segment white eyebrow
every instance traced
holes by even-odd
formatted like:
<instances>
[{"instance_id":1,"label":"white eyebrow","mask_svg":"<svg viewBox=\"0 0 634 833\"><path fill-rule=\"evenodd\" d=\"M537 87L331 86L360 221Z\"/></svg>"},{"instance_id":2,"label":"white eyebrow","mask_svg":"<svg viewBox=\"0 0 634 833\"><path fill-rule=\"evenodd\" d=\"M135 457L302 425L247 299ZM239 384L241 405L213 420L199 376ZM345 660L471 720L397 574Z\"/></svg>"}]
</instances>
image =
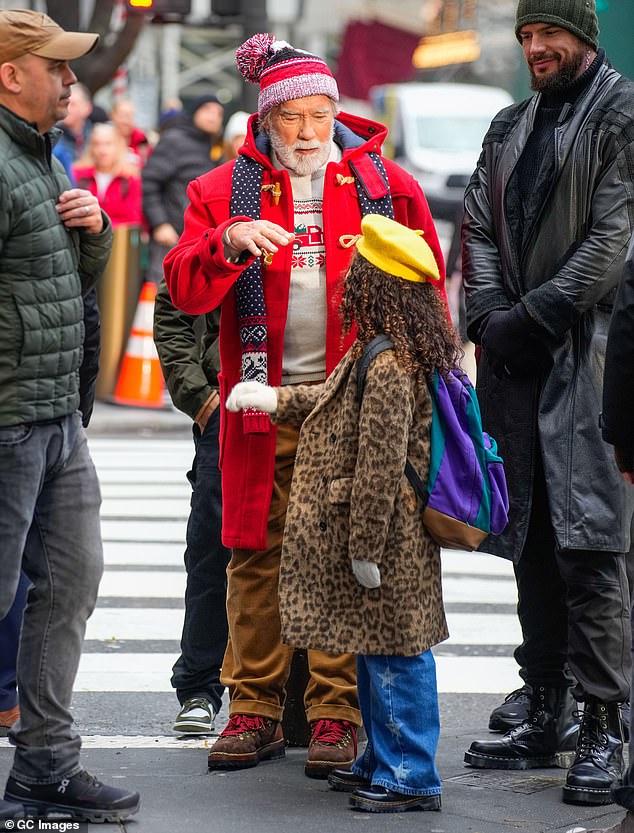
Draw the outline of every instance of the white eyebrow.
<instances>
[{"instance_id":1,"label":"white eyebrow","mask_svg":"<svg viewBox=\"0 0 634 833\"><path fill-rule=\"evenodd\" d=\"M302 111L296 111L284 108L282 108L279 112L285 115L302 115ZM312 111L308 114L318 115L316 114L326 113L330 111L328 107L325 107L320 109Z\"/></svg>"}]
</instances>

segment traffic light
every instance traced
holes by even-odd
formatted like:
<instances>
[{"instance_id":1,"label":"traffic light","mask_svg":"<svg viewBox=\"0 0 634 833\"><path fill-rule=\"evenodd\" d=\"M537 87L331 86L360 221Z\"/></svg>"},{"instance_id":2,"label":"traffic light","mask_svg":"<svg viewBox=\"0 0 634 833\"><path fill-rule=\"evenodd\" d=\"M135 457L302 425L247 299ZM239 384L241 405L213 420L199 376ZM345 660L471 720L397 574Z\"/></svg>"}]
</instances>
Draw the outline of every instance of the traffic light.
<instances>
[{"instance_id":1,"label":"traffic light","mask_svg":"<svg viewBox=\"0 0 634 833\"><path fill-rule=\"evenodd\" d=\"M180 19L190 14L191 10L191 0L128 0L128 9L138 12L145 12L162 19Z\"/></svg>"}]
</instances>

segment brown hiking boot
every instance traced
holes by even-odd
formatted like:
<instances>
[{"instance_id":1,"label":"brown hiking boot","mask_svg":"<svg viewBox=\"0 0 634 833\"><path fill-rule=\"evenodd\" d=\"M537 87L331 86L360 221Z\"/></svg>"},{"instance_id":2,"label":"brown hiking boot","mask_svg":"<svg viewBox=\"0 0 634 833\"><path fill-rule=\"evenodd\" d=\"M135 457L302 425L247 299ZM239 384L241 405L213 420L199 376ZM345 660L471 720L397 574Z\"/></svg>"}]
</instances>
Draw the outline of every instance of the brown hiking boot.
<instances>
[{"instance_id":1,"label":"brown hiking boot","mask_svg":"<svg viewBox=\"0 0 634 833\"><path fill-rule=\"evenodd\" d=\"M208 757L208 769L238 769L254 767L261 761L281 758L285 756L285 743L280 722L255 715L233 714L220 736L210 751Z\"/></svg>"},{"instance_id":2,"label":"brown hiking boot","mask_svg":"<svg viewBox=\"0 0 634 833\"><path fill-rule=\"evenodd\" d=\"M8 731L15 722L19 719L20 715L19 705L4 711L0 711L0 736L4 736L7 735Z\"/></svg>"},{"instance_id":3,"label":"brown hiking boot","mask_svg":"<svg viewBox=\"0 0 634 833\"><path fill-rule=\"evenodd\" d=\"M312 778L321 779L327 779L329 773L335 769L349 769L355 761L357 752L356 727L346 720L322 719L311 723L311 736L305 768L305 775Z\"/></svg>"}]
</instances>

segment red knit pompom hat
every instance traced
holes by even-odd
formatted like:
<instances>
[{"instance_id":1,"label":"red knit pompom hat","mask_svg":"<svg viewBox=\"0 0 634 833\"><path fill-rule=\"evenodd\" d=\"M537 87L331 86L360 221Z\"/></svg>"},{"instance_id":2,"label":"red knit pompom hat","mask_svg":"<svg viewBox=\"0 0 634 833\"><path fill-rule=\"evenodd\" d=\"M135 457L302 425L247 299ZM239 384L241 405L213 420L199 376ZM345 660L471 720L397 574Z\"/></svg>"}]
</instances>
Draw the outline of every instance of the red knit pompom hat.
<instances>
[{"instance_id":1,"label":"red knit pompom hat","mask_svg":"<svg viewBox=\"0 0 634 833\"><path fill-rule=\"evenodd\" d=\"M236 60L239 71L246 80L261 84L258 99L258 113L261 119L272 107L283 102L312 95L325 95L337 102L339 98L337 84L325 61L318 57L302 50L296 49L286 42L276 40L275 36L263 33L254 35L242 44L236 52Z\"/></svg>"}]
</instances>

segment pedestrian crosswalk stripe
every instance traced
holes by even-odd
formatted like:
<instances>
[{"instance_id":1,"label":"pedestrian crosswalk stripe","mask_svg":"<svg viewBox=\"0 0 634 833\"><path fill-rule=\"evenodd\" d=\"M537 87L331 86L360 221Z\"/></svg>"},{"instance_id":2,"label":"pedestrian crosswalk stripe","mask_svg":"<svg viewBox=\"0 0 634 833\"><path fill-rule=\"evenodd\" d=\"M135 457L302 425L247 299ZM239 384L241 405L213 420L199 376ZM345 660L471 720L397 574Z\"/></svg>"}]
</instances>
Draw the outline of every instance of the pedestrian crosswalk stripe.
<instances>
[{"instance_id":1,"label":"pedestrian crosswalk stripe","mask_svg":"<svg viewBox=\"0 0 634 833\"><path fill-rule=\"evenodd\" d=\"M462 574L505 577L514 580L514 575L512 563L504 559L484 553L458 551L460 550L443 550L441 554L443 573L448 574Z\"/></svg>"},{"instance_id":2,"label":"pedestrian crosswalk stripe","mask_svg":"<svg viewBox=\"0 0 634 833\"><path fill-rule=\"evenodd\" d=\"M104 572L100 586L100 594L112 597L128 596L161 598L165 597L184 598L186 577L184 572L167 572L155 573L147 571L129 572L124 573L115 570Z\"/></svg>"},{"instance_id":3,"label":"pedestrian crosswalk stripe","mask_svg":"<svg viewBox=\"0 0 634 833\"><path fill-rule=\"evenodd\" d=\"M183 546L169 542L130 542L104 541L104 561L107 566L128 565L171 565L183 568Z\"/></svg>"},{"instance_id":4,"label":"pedestrian crosswalk stripe","mask_svg":"<svg viewBox=\"0 0 634 833\"><path fill-rule=\"evenodd\" d=\"M142 500L146 502L154 499L164 500L173 499L179 500L188 499L191 495L191 488L187 482L181 483L180 478L178 483L170 483L156 484L155 481L141 484L135 483L130 484L118 482L101 484L101 493L105 506L110 499L119 501L124 499L134 501Z\"/></svg>"},{"instance_id":5,"label":"pedestrian crosswalk stripe","mask_svg":"<svg viewBox=\"0 0 634 833\"><path fill-rule=\"evenodd\" d=\"M137 572L109 570L104 573L100 589L102 595L114 597L123 596L180 598L184 596L186 576L184 572L154 572L140 570ZM516 590L514 584L509 583L504 585L500 582L490 582L478 580L468 581L460 578L446 577L443 583L443 595L446 603L467 601L482 603L505 603L512 604L516 599Z\"/></svg>"},{"instance_id":6,"label":"pedestrian crosswalk stripe","mask_svg":"<svg viewBox=\"0 0 634 833\"><path fill-rule=\"evenodd\" d=\"M158 542L170 542L182 546L185 539L186 523L184 519L180 521L144 520L107 520L101 520L102 535L105 541Z\"/></svg>"},{"instance_id":7,"label":"pedestrian crosswalk stripe","mask_svg":"<svg viewBox=\"0 0 634 833\"><path fill-rule=\"evenodd\" d=\"M172 666L178 657L177 653L83 653L75 686L75 692L172 692L170 680ZM438 690L442 693L502 693L517 687L517 665L512 657L468 657L438 656L436 660L437 668Z\"/></svg>"},{"instance_id":8,"label":"pedestrian crosswalk stripe","mask_svg":"<svg viewBox=\"0 0 634 833\"><path fill-rule=\"evenodd\" d=\"M158 468L149 475L148 473L139 471L135 469L125 470L109 470L101 466L98 466L99 477L101 484L137 484L140 495L146 483L181 484L185 475L186 468L169 470L165 468Z\"/></svg>"},{"instance_id":9,"label":"pedestrian crosswalk stripe","mask_svg":"<svg viewBox=\"0 0 634 833\"><path fill-rule=\"evenodd\" d=\"M172 641L180 639L184 615L184 609L145 608L97 608L87 623L86 639L109 641L116 640L123 643L127 640L167 640ZM521 637L520 629L517 617L513 615L463 614L451 614L447 615L450 637L446 644L475 646L508 645L516 645ZM120 648L125 652L125 643Z\"/></svg>"},{"instance_id":10,"label":"pedestrian crosswalk stripe","mask_svg":"<svg viewBox=\"0 0 634 833\"><path fill-rule=\"evenodd\" d=\"M177 498L169 497L156 497L145 499L134 498L120 499L104 498L101 510L102 520L109 519L121 519L134 518L140 520L156 518L165 521L178 521L187 520L190 509L190 502L188 498Z\"/></svg>"},{"instance_id":11,"label":"pedestrian crosswalk stripe","mask_svg":"<svg viewBox=\"0 0 634 833\"><path fill-rule=\"evenodd\" d=\"M82 735L82 749L108 749L112 748L119 749L129 748L142 749L158 748L165 749L181 749L206 750L212 745L219 733L215 732L209 736L193 737L180 737L175 734L170 736L132 735ZM11 746L7 738L0 738L0 749Z\"/></svg>"}]
</instances>

